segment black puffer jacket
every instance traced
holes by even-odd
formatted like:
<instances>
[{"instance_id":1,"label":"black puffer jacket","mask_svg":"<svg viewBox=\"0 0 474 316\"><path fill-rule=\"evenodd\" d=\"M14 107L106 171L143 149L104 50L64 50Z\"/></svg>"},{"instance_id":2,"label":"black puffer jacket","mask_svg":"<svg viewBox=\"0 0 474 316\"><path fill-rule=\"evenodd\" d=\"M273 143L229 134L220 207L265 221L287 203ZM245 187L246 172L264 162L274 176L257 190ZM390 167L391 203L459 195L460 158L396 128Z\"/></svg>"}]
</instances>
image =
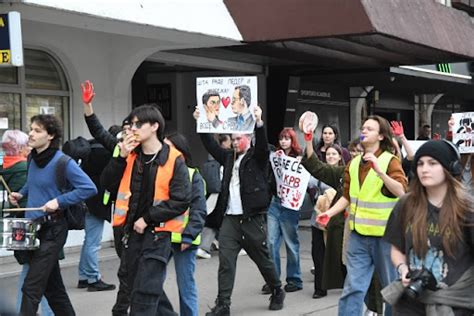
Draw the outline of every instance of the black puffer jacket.
<instances>
[{"instance_id":1,"label":"black puffer jacket","mask_svg":"<svg viewBox=\"0 0 474 316\"><path fill-rule=\"evenodd\" d=\"M269 153L265 129L263 126L255 128L256 138L255 147L249 149L242 159L239 170L240 184L240 190L244 217L250 217L267 212L271 197L267 178L269 161ZM221 191L219 194L215 209L206 219L206 226L212 228L219 228L221 224L227 208L229 200L229 188L234 162L234 152L231 150L226 150L220 147L210 134L200 134L203 144L208 151L224 168Z\"/></svg>"}]
</instances>

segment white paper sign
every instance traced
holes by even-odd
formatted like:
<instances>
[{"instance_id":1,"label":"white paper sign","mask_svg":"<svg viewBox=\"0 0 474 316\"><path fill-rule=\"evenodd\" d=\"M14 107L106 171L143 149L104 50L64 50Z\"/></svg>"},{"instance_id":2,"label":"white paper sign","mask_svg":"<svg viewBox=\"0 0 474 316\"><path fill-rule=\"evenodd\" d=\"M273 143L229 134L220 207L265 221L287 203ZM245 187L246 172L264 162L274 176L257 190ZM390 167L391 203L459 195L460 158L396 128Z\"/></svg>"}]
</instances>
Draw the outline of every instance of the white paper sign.
<instances>
[{"instance_id":1,"label":"white paper sign","mask_svg":"<svg viewBox=\"0 0 474 316\"><path fill-rule=\"evenodd\" d=\"M1 118L0 119L0 129L8 129L8 117L3 117Z\"/></svg>"},{"instance_id":2,"label":"white paper sign","mask_svg":"<svg viewBox=\"0 0 474 316\"><path fill-rule=\"evenodd\" d=\"M277 188L277 194L281 201L282 206L295 210L299 210L303 203L310 176L309 172L305 169L297 159L286 155L282 150L270 153L270 161L275 176Z\"/></svg>"},{"instance_id":3,"label":"white paper sign","mask_svg":"<svg viewBox=\"0 0 474 316\"><path fill-rule=\"evenodd\" d=\"M452 116L454 119L455 123L453 127L453 143L457 145L460 153L474 153L474 112L466 112L464 113L453 113Z\"/></svg>"},{"instance_id":4,"label":"white paper sign","mask_svg":"<svg viewBox=\"0 0 474 316\"><path fill-rule=\"evenodd\" d=\"M425 143L428 141L422 140L408 140L408 143L412 150L414 154L415 154L418 149ZM404 145L401 150L404 158L405 156L406 158L407 153Z\"/></svg>"},{"instance_id":5,"label":"white paper sign","mask_svg":"<svg viewBox=\"0 0 474 316\"><path fill-rule=\"evenodd\" d=\"M245 77L209 77L196 79L196 86L197 102L200 115L197 121L197 133L252 133L255 125L254 109L257 104L257 77L243 76Z\"/></svg>"},{"instance_id":6,"label":"white paper sign","mask_svg":"<svg viewBox=\"0 0 474 316\"><path fill-rule=\"evenodd\" d=\"M56 110L55 107L45 106L40 106L40 114L46 114L55 115Z\"/></svg>"}]
</instances>

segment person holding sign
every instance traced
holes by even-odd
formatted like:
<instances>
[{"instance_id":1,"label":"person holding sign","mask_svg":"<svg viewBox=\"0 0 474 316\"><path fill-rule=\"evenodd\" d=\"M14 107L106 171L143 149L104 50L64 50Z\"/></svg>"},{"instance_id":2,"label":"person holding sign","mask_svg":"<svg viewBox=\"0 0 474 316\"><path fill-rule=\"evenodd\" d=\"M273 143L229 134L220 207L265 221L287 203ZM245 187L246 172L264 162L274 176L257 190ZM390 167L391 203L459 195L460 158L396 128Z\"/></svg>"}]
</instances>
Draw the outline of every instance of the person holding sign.
<instances>
[{"instance_id":1,"label":"person holding sign","mask_svg":"<svg viewBox=\"0 0 474 316\"><path fill-rule=\"evenodd\" d=\"M281 271L280 260L280 245L283 238L285 244L287 256L286 275L286 279L287 283L284 288L286 292L294 292L303 289L303 282L301 278L301 274L298 231L299 213L298 211L304 199L306 188L310 176L297 159L289 159L290 157L295 158L301 155L302 150L298 142L295 131L291 128L284 128L279 135L279 141L276 152L270 155L271 163L273 171L272 184L273 198L268 211L268 246L274 262L277 273L279 276ZM270 294L271 292L269 287L266 283L262 289L263 294Z\"/></svg>"},{"instance_id":2,"label":"person holding sign","mask_svg":"<svg viewBox=\"0 0 474 316\"><path fill-rule=\"evenodd\" d=\"M266 243L267 237L265 226L267 225L266 214L271 198L266 177L266 171L268 167L268 158L269 154L261 107L256 106L254 111L256 122L255 134L256 138L255 147L251 148L251 134L232 134L233 151L221 148L211 134L200 133L201 140L204 146L208 151L223 167L223 176L221 190L214 210L206 219L206 226L219 229L219 253L218 294L215 307L205 315L210 316L218 316L230 315L231 296L235 279L237 258L242 247L257 265L265 280L272 290L272 294L269 307L270 310L282 310L285 294L281 287L281 282L277 274ZM199 116L199 110L197 106L193 116L197 121Z\"/></svg>"},{"instance_id":3,"label":"person holding sign","mask_svg":"<svg viewBox=\"0 0 474 316\"><path fill-rule=\"evenodd\" d=\"M396 279L396 272L390 261L390 245L382 239L392 209L399 197L406 192L407 181L400 162L393 154L394 150L390 126L386 119L376 115L367 118L362 125L361 134L361 143L364 148L364 154L353 158L345 171L343 196L326 212L318 216L318 221L323 224L327 223L329 219L343 211L350 205L350 227L351 231L347 256L347 274L342 295L339 304L339 315L361 315L363 311L363 304L374 270L378 275L383 288ZM385 315L391 315L391 306L387 305L385 309Z\"/></svg>"},{"instance_id":4,"label":"person holding sign","mask_svg":"<svg viewBox=\"0 0 474 316\"><path fill-rule=\"evenodd\" d=\"M312 255L315 268L314 291L313 298L317 299L327 295L327 289L342 288L346 273L346 269L342 262L342 249L344 222L344 217L342 212L331 219L327 225L323 225L327 230L327 244L324 243L323 232L317 227L321 227L316 222L316 213L313 213L312 220ZM341 149L336 145L329 146L326 150L326 163L319 160L313 148L312 136L316 125L312 125L309 129L301 130L305 133L306 149L306 154L302 160L302 164L311 175L330 186L336 190L336 194L330 202L330 206L334 205L337 200L342 196L343 188L342 181L345 169L343 157ZM305 112L302 120L310 120L315 114L311 112ZM327 211L328 207L323 209Z\"/></svg>"}]
</instances>

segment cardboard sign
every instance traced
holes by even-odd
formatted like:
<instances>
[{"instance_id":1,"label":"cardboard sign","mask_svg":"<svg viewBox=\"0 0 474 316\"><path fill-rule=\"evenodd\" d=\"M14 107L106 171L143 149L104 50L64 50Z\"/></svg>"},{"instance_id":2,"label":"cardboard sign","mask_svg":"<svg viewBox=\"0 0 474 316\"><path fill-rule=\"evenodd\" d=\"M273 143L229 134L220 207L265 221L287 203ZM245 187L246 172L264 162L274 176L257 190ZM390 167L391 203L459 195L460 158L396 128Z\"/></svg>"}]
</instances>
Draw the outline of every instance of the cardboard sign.
<instances>
[{"instance_id":1,"label":"cardboard sign","mask_svg":"<svg viewBox=\"0 0 474 316\"><path fill-rule=\"evenodd\" d=\"M270 153L270 161L275 176L277 188L277 194L281 201L282 206L294 210L299 210L303 203L310 176L309 172L305 169L297 159L286 155L282 150Z\"/></svg>"},{"instance_id":2,"label":"cardboard sign","mask_svg":"<svg viewBox=\"0 0 474 316\"><path fill-rule=\"evenodd\" d=\"M206 78L196 78L196 86L197 102L200 115L197 121L197 133L252 133L255 125L254 109L257 104L257 77L206 77Z\"/></svg>"},{"instance_id":3,"label":"cardboard sign","mask_svg":"<svg viewBox=\"0 0 474 316\"><path fill-rule=\"evenodd\" d=\"M453 142L458 148L461 153L474 153L474 112L465 112L463 113L453 113L452 116L454 119L455 123L453 127Z\"/></svg>"}]
</instances>

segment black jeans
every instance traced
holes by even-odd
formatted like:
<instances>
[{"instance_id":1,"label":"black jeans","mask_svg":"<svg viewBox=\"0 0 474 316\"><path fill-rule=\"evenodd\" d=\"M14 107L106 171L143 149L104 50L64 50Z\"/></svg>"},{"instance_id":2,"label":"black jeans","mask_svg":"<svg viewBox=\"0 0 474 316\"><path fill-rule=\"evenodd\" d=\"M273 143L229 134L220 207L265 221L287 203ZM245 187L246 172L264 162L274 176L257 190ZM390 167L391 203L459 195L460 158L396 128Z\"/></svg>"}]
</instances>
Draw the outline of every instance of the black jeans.
<instances>
[{"instance_id":1,"label":"black jeans","mask_svg":"<svg viewBox=\"0 0 474 316\"><path fill-rule=\"evenodd\" d=\"M30 263L30 268L24 282L22 290L23 294L20 312L20 315L29 316L35 316L37 312L40 301L43 295L47 298L48 303L55 314L56 315L75 315L71 302L68 296L61 276L59 264L59 254L66 241L68 232L67 223L63 217L55 222L50 222L43 224L38 234L40 241L40 249L33 251Z\"/></svg>"},{"instance_id":2,"label":"black jeans","mask_svg":"<svg viewBox=\"0 0 474 316\"><path fill-rule=\"evenodd\" d=\"M266 215L258 215L246 219L240 215L225 215L219 231L219 259L218 282L218 303L228 305L231 303L231 297L235 279L236 269L236 265L238 254L242 248L246 251L248 255L256 264L266 283L272 288L276 288L281 287L281 282L277 274L267 246L267 230Z\"/></svg>"},{"instance_id":3,"label":"black jeans","mask_svg":"<svg viewBox=\"0 0 474 316\"><path fill-rule=\"evenodd\" d=\"M131 297L130 316L141 315L145 316L157 314L160 297L163 295L163 286L166 275L166 270L167 264L171 255L171 240L170 233L166 232L155 233L153 229L147 228L143 234L131 233L128 243L128 248L124 248L123 256L125 257L128 276L127 284L134 284L131 288Z\"/></svg>"},{"instance_id":4,"label":"black jeans","mask_svg":"<svg viewBox=\"0 0 474 316\"><path fill-rule=\"evenodd\" d=\"M122 239L124 234L123 231L123 227L113 227L114 237L114 244L116 252L120 259L120 265L117 274L119 281L119 287L115 304L112 309L112 315L116 316L123 315L125 316L128 315L128 309L130 305L130 290L127 281L127 274L126 261L122 255L123 248Z\"/></svg>"}]
</instances>

